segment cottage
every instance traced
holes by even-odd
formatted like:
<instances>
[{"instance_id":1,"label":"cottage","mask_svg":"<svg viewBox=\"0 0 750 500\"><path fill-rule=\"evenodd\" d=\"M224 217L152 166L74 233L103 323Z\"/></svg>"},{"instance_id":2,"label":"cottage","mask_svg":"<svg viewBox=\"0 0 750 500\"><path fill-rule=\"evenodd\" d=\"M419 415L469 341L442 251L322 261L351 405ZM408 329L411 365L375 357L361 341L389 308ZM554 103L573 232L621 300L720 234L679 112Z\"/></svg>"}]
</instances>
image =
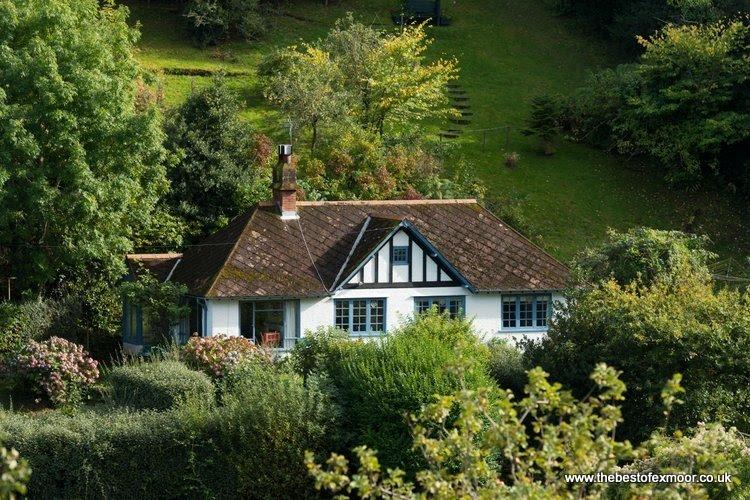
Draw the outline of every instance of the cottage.
<instances>
[{"instance_id":1,"label":"cottage","mask_svg":"<svg viewBox=\"0 0 750 500\"><path fill-rule=\"evenodd\" d=\"M163 280L173 280L187 285L190 314L175 330L174 335L183 341L187 335L240 335L287 350L308 331L327 326L337 326L356 338L377 337L398 326L404 318L433 307L472 319L477 330L486 336L517 337L523 335L538 336L545 333L554 302L567 281L568 269L473 200L297 201L296 171L291 162L291 146L281 146L274 174L273 201L260 204L231 221L228 226L180 254L144 254L128 256L129 262L147 269ZM138 350L148 343L148 326L144 324L138 307L125 307L123 342L129 348Z\"/></svg>"}]
</instances>

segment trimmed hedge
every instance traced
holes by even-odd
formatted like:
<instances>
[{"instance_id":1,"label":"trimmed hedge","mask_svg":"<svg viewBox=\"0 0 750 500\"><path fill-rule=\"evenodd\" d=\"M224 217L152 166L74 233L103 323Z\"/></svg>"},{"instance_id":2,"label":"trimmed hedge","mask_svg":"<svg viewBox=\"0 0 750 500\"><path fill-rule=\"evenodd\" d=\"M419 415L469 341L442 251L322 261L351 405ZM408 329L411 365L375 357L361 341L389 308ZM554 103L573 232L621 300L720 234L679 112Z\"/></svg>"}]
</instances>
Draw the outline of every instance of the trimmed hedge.
<instances>
[{"instance_id":1,"label":"trimmed hedge","mask_svg":"<svg viewBox=\"0 0 750 500\"><path fill-rule=\"evenodd\" d=\"M163 361L139 362L114 367L106 375L106 395L112 404L138 410L142 409L165 410L172 408L179 400L193 399L207 403L213 403L215 394L215 388L210 378L204 373L192 370L183 363L175 360L161 360Z\"/></svg>"},{"instance_id":2,"label":"trimmed hedge","mask_svg":"<svg viewBox=\"0 0 750 500\"><path fill-rule=\"evenodd\" d=\"M197 497L230 498L237 496L234 468L224 458L224 454L217 449L212 414L206 410L194 408L191 412L117 412L99 413L90 411L73 415L51 412L36 416L7 413L0 414L0 438L7 447L16 448L28 461L33 471L29 484L29 497L34 498L171 498Z\"/></svg>"}]
</instances>

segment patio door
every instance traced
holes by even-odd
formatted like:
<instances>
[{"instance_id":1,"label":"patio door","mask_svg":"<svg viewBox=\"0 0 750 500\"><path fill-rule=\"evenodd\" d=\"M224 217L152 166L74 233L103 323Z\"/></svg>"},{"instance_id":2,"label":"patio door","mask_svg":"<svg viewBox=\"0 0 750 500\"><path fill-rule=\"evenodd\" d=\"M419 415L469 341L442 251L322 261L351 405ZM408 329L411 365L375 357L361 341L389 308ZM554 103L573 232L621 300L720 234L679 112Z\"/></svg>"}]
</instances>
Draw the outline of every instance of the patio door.
<instances>
[{"instance_id":1,"label":"patio door","mask_svg":"<svg viewBox=\"0 0 750 500\"><path fill-rule=\"evenodd\" d=\"M254 340L257 344L268 343L274 343L280 346L284 344L285 317L283 301L240 301L240 333L245 337Z\"/></svg>"}]
</instances>

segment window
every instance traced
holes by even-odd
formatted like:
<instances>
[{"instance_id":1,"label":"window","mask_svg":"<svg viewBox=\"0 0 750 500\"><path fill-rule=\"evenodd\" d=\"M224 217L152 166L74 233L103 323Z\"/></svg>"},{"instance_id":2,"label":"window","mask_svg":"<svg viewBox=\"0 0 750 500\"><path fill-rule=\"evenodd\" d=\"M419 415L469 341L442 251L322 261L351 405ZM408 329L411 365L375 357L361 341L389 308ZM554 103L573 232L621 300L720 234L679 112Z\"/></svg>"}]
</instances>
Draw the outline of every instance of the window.
<instances>
[{"instance_id":1,"label":"window","mask_svg":"<svg viewBox=\"0 0 750 500\"><path fill-rule=\"evenodd\" d=\"M348 331L352 335L366 335L386 332L385 317L385 299L352 299L348 300L335 300L335 327Z\"/></svg>"},{"instance_id":2,"label":"window","mask_svg":"<svg viewBox=\"0 0 750 500\"><path fill-rule=\"evenodd\" d=\"M503 329L523 329L546 328L548 325L551 297L548 295L524 295L514 296L503 296L502 301L501 321Z\"/></svg>"},{"instance_id":3,"label":"window","mask_svg":"<svg viewBox=\"0 0 750 500\"><path fill-rule=\"evenodd\" d=\"M434 306L441 312L448 311L451 318L455 318L463 315L465 311L465 297L459 296L447 296L445 297L421 297L415 298L415 309L418 314L425 312Z\"/></svg>"},{"instance_id":4,"label":"window","mask_svg":"<svg viewBox=\"0 0 750 500\"><path fill-rule=\"evenodd\" d=\"M392 261L393 265L408 265L409 257L409 246L394 246L392 250Z\"/></svg>"}]
</instances>

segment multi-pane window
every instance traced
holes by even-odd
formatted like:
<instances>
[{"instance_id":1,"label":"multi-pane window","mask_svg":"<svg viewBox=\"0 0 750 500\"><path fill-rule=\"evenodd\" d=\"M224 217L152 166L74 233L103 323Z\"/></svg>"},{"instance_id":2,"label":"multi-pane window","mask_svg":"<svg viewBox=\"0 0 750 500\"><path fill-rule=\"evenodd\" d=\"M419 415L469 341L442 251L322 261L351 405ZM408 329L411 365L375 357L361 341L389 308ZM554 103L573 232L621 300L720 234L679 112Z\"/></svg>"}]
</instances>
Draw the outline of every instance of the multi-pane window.
<instances>
[{"instance_id":1,"label":"multi-pane window","mask_svg":"<svg viewBox=\"0 0 750 500\"><path fill-rule=\"evenodd\" d=\"M362 335L385 332L385 299L349 299L347 300L335 300L335 327L348 331L353 335Z\"/></svg>"},{"instance_id":2,"label":"multi-pane window","mask_svg":"<svg viewBox=\"0 0 750 500\"><path fill-rule=\"evenodd\" d=\"M453 297L421 297L415 298L415 308L417 313L422 313L434 306L441 312L448 311L451 318L455 318L464 314L465 310L465 298L461 296L455 296Z\"/></svg>"},{"instance_id":3,"label":"multi-pane window","mask_svg":"<svg viewBox=\"0 0 750 500\"><path fill-rule=\"evenodd\" d=\"M516 297L510 296L504 296L502 300L502 324L503 328L515 328L517 318L516 314L517 310L517 304Z\"/></svg>"},{"instance_id":4,"label":"multi-pane window","mask_svg":"<svg viewBox=\"0 0 750 500\"><path fill-rule=\"evenodd\" d=\"M548 320L550 312L550 305L551 299L549 295L529 295L509 296L507 295L502 297L502 309L501 314L502 324L502 328L506 330L513 329L547 328L548 324Z\"/></svg>"},{"instance_id":5,"label":"multi-pane window","mask_svg":"<svg viewBox=\"0 0 750 500\"><path fill-rule=\"evenodd\" d=\"M394 246L392 250L392 263L395 265L408 265L409 250L408 246Z\"/></svg>"}]
</instances>

